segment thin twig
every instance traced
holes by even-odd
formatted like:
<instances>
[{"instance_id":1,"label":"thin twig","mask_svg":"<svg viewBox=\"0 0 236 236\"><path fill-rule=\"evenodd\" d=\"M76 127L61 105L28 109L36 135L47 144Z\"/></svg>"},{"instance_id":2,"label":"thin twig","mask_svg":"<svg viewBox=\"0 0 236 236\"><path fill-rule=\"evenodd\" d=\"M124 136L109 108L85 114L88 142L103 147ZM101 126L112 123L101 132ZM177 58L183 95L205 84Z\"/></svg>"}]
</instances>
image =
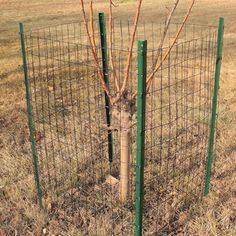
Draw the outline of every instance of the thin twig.
<instances>
[{"instance_id":1,"label":"thin twig","mask_svg":"<svg viewBox=\"0 0 236 236\"><path fill-rule=\"evenodd\" d=\"M112 6L117 7L118 7L118 3L116 6L113 1L113 0L111 2Z\"/></svg>"},{"instance_id":2,"label":"thin twig","mask_svg":"<svg viewBox=\"0 0 236 236\"><path fill-rule=\"evenodd\" d=\"M155 74L160 68L165 60L166 60L175 44L179 37L180 33L181 33L186 22L189 17L190 14L192 9L195 2L195 0L193 0L188 10L180 27L176 34L174 39L168 50L163 57L163 58L159 64L156 64L155 69L153 71L149 76L147 80L147 93L149 92L150 86Z\"/></svg>"},{"instance_id":3,"label":"thin twig","mask_svg":"<svg viewBox=\"0 0 236 236\"><path fill-rule=\"evenodd\" d=\"M162 37L161 38L158 48L156 58L154 64L155 65L156 65L160 56L163 45L168 31L171 20L174 13L179 3L179 0L176 0L173 7L170 11L166 21L165 24L165 25Z\"/></svg>"}]
</instances>

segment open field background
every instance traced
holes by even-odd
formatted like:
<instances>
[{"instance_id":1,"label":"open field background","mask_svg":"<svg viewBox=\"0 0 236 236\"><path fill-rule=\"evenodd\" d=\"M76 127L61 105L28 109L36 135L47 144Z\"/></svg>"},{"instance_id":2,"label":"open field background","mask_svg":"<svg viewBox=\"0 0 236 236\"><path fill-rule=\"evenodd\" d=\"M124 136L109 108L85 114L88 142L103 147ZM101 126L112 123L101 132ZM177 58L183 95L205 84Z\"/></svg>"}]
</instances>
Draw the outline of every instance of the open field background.
<instances>
[{"instance_id":1,"label":"open field background","mask_svg":"<svg viewBox=\"0 0 236 236\"><path fill-rule=\"evenodd\" d=\"M32 172L30 149L27 126L24 88L18 34L18 22L22 21L26 24L26 28L31 28L78 20L80 11L78 0L42 0L38 1L32 0L0 0L0 164L0 235L43 235L43 229L47 229L48 235L79 235L76 226L73 222L65 227L61 225L59 221L55 221L50 214L39 212L35 206L34 183ZM236 0L223 1L217 0L198 0L189 21L198 24L210 24L217 25L219 16L224 16L226 26L225 30L224 53L220 91L219 139L218 148L219 158L216 164L216 170L211 194L202 204L191 207L189 214L183 213L182 226L179 230L179 235L236 235L236 185L235 181L236 175L236 141L235 137L236 133L235 125L236 99L234 94L236 90L236 84L234 80L236 73L236 15ZM145 0L142 9L142 18L148 21L156 20L162 22L165 16L165 2L170 3L170 0L161 1ZM133 15L135 1L131 0L127 1L123 0L115 10L115 17L129 18ZM176 21L180 21L186 8L186 1L182 0L183 4L181 4L176 16ZM96 2L95 10L108 11L105 2L100 0Z\"/></svg>"}]
</instances>

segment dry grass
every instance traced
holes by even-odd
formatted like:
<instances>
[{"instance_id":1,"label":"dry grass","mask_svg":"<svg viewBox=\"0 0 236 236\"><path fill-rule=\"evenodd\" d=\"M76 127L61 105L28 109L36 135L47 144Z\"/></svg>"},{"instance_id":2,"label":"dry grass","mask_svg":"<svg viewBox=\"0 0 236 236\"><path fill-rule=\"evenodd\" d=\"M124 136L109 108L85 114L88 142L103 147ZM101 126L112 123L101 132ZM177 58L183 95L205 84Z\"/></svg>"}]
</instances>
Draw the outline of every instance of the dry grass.
<instances>
[{"instance_id":1,"label":"dry grass","mask_svg":"<svg viewBox=\"0 0 236 236\"><path fill-rule=\"evenodd\" d=\"M34 184L31 165L30 148L26 123L23 77L20 66L19 45L17 31L17 21L23 21L30 27L40 26L73 20L79 17L79 8L78 1L72 0L61 0L53 1L43 0L39 1L17 0L8 1L0 0L0 110L0 159L1 163L0 170L0 235L42 235L45 228L48 235L82 235L73 223L65 225L48 213L40 212L35 205ZM190 21L202 24L215 24L220 15L225 16L226 21L224 59L220 89L220 105L219 126L220 130L219 149L219 158L216 164L216 171L213 182L212 193L202 203L191 207L189 214L183 213L180 222L179 235L235 235L236 229L236 186L235 182L236 174L235 168L236 164L235 118L236 106L234 78L236 74L235 63L236 20L235 18L236 4L235 0L222 1L218 0L198 0ZM156 19L157 14L163 20L164 14L164 5L152 0L146 0L143 6L143 16L147 21ZM127 12L134 13L133 1L122 1L116 11L116 15L127 17ZM106 10L103 3L99 0L95 9ZM184 10L184 6L180 7L179 14ZM175 18L179 19L179 15Z\"/></svg>"}]
</instances>

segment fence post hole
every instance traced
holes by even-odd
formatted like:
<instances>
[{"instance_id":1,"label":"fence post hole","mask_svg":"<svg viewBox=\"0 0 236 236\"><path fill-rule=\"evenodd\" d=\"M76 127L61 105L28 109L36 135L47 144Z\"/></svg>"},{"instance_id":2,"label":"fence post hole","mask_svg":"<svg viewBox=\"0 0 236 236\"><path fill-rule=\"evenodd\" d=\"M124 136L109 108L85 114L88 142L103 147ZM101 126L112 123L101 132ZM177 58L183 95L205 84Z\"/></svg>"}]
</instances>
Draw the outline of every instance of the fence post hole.
<instances>
[{"instance_id":1,"label":"fence post hole","mask_svg":"<svg viewBox=\"0 0 236 236\"><path fill-rule=\"evenodd\" d=\"M138 85L137 108L137 131L136 144L137 148L136 159L136 209L135 216L136 214L135 225L135 236L142 236L142 217L143 199L144 177L144 161L145 139L145 114L146 92L146 83L147 51L147 41L138 41Z\"/></svg>"},{"instance_id":2,"label":"fence post hole","mask_svg":"<svg viewBox=\"0 0 236 236\"><path fill-rule=\"evenodd\" d=\"M27 62L25 45L24 34L24 27L23 23L19 23L20 34L21 46L22 58L23 62L24 78L26 93L27 111L28 121L28 125L30 133L30 138L32 153L33 164L34 170L34 174L37 190L37 195L38 203L41 209L43 207L42 200L42 194L38 169L38 160L35 142L34 136L35 132L33 123L33 119L31 103L30 92L30 86L29 82L28 73Z\"/></svg>"},{"instance_id":3,"label":"fence post hole","mask_svg":"<svg viewBox=\"0 0 236 236\"><path fill-rule=\"evenodd\" d=\"M100 38L101 44L102 58L103 74L105 83L109 86L108 58L107 49L106 27L105 13L99 13L99 18ZM108 95L107 95L105 91L105 102L106 116L107 124L108 128L109 128L111 124L110 111L110 103ZM108 130L108 149L109 161L112 162L113 158L113 150L112 131L110 130Z\"/></svg>"},{"instance_id":4,"label":"fence post hole","mask_svg":"<svg viewBox=\"0 0 236 236\"><path fill-rule=\"evenodd\" d=\"M220 76L222 57L223 38L224 26L224 18L221 17L219 20L218 34L217 47L217 54L215 72L214 90L212 102L212 109L210 126L210 130L208 148L208 156L206 166L206 174L205 181L204 196L207 196L209 192L210 187L211 173L212 164L213 156L214 139L215 133L216 116L217 112L217 104L219 85Z\"/></svg>"}]
</instances>

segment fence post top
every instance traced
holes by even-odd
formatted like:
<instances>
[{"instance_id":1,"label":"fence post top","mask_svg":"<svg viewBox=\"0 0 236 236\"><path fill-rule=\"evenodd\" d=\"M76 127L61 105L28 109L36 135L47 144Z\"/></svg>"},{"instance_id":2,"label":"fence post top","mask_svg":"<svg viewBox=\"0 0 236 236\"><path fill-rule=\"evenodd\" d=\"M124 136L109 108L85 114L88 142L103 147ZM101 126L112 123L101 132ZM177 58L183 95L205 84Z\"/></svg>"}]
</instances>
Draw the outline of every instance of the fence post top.
<instances>
[{"instance_id":1,"label":"fence post top","mask_svg":"<svg viewBox=\"0 0 236 236\"><path fill-rule=\"evenodd\" d=\"M219 17L219 21L224 22L224 17L220 16L222 17Z\"/></svg>"},{"instance_id":2,"label":"fence post top","mask_svg":"<svg viewBox=\"0 0 236 236\"><path fill-rule=\"evenodd\" d=\"M105 13L103 12L99 12L98 15L100 17L105 17Z\"/></svg>"},{"instance_id":3,"label":"fence post top","mask_svg":"<svg viewBox=\"0 0 236 236\"><path fill-rule=\"evenodd\" d=\"M20 33L24 33L24 23L23 22L19 22L19 25Z\"/></svg>"}]
</instances>

